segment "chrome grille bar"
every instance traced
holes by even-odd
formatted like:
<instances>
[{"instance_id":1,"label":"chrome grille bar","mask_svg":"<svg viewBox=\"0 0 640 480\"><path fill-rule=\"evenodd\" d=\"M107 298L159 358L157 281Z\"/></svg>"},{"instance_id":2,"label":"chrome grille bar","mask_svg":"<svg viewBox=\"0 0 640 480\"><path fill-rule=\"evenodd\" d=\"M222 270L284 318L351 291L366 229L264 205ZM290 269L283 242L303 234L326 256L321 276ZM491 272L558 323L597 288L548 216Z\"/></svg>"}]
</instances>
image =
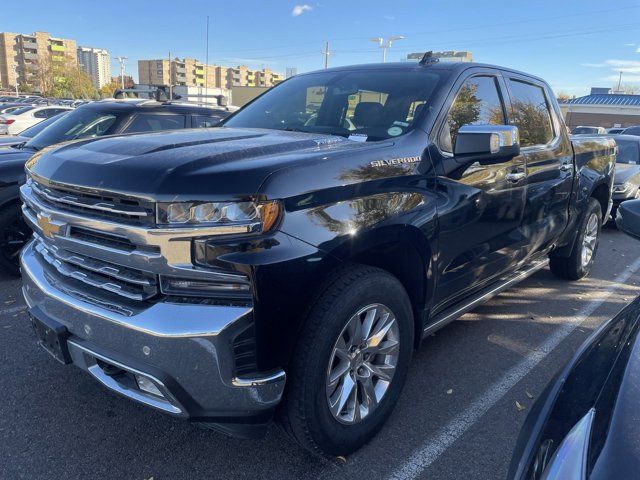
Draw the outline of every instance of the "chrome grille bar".
<instances>
[{"instance_id":1,"label":"chrome grille bar","mask_svg":"<svg viewBox=\"0 0 640 480\"><path fill-rule=\"evenodd\" d=\"M125 205L116 205L116 203L81 195L81 193L73 194L63 191L45 187L30 179L30 185L35 195L53 204L62 204L79 208L98 211L107 214L122 215L135 218L146 217L152 217L152 213L142 207L138 207Z\"/></svg>"}]
</instances>

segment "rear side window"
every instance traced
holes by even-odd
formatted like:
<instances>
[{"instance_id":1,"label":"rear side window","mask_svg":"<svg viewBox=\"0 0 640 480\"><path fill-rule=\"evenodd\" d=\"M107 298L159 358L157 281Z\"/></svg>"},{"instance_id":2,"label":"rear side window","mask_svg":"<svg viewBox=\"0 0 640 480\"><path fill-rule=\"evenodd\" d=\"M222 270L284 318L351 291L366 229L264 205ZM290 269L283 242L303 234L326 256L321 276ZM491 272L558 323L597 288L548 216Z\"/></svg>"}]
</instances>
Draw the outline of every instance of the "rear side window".
<instances>
[{"instance_id":1,"label":"rear side window","mask_svg":"<svg viewBox=\"0 0 640 480\"><path fill-rule=\"evenodd\" d=\"M487 76L478 76L467 79L460 89L449 111L444 127L441 131L439 144L442 151L451 153L459 129L464 125L479 125L483 124L504 125L505 121L503 104L500 97L495 77Z\"/></svg>"},{"instance_id":2,"label":"rear side window","mask_svg":"<svg viewBox=\"0 0 640 480\"><path fill-rule=\"evenodd\" d=\"M185 123L186 117L182 115L152 114L139 114L133 119L131 123L126 129L126 133L134 133L149 132L167 130L181 129L185 128Z\"/></svg>"},{"instance_id":3,"label":"rear side window","mask_svg":"<svg viewBox=\"0 0 640 480\"><path fill-rule=\"evenodd\" d=\"M511 108L510 123L518 127L520 136L521 146L525 147L539 145L545 145L552 141L554 136L550 111L548 103L543 89L539 86L512 79L508 79L511 97Z\"/></svg>"},{"instance_id":4,"label":"rear side window","mask_svg":"<svg viewBox=\"0 0 640 480\"><path fill-rule=\"evenodd\" d=\"M44 109L36 111L34 114L33 114L35 118L42 118L40 119L49 118L51 115L51 109Z\"/></svg>"}]
</instances>

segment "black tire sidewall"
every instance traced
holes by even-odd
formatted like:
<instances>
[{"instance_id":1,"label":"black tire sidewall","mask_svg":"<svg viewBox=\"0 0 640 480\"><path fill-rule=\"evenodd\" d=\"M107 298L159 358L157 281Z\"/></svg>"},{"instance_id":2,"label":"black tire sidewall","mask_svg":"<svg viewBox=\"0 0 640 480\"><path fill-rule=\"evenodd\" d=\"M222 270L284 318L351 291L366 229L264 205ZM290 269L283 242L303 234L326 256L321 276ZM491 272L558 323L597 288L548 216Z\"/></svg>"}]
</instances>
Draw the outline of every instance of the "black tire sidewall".
<instances>
[{"instance_id":1,"label":"black tire sidewall","mask_svg":"<svg viewBox=\"0 0 640 480\"><path fill-rule=\"evenodd\" d=\"M594 199L590 199L588 208L582 220L578 236L577 236L572 257L577 278L582 278L588 275L594 263L599 245L602 227L602 216L600 204ZM598 221L596 244L590 261L586 266L582 265L582 260L581 256L582 250L582 244L586 231L588 222L592 215L592 214L596 214Z\"/></svg>"},{"instance_id":2,"label":"black tire sidewall","mask_svg":"<svg viewBox=\"0 0 640 480\"><path fill-rule=\"evenodd\" d=\"M382 426L394 407L401 392L406 376L413 348L413 313L407 294L398 280L385 272L375 269L374 273L367 275L333 298L330 308L310 312L309 321L315 323L317 327L312 334L314 339L307 338L303 344L314 346L311 351L298 352L297 359L304 363L301 370L306 379L292 379L291 389L297 389L303 381L302 405L309 432L314 443L325 453L336 455L351 453L371 438ZM354 425L345 425L336 420L331 413L326 399L325 384L329 359L336 340L349 319L361 308L377 303L383 304L391 310L397 319L400 338L400 350L395 373L389 389L376 409L360 422Z\"/></svg>"},{"instance_id":3,"label":"black tire sidewall","mask_svg":"<svg viewBox=\"0 0 640 480\"><path fill-rule=\"evenodd\" d=\"M11 224L21 217L22 213L21 212L20 205L16 204L11 204L2 208L0 215L0 231L4 232ZM5 258L3 253L0 253L0 271L14 276L18 276L20 272L19 265L10 261L9 259Z\"/></svg>"}]
</instances>

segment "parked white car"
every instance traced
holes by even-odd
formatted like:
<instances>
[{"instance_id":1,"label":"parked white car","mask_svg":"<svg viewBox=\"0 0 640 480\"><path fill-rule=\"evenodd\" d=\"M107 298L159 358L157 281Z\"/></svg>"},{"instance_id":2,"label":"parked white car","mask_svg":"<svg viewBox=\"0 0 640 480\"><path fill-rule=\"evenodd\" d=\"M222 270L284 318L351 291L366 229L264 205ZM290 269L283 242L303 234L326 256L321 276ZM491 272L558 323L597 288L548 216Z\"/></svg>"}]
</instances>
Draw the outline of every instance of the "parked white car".
<instances>
[{"instance_id":1,"label":"parked white car","mask_svg":"<svg viewBox=\"0 0 640 480\"><path fill-rule=\"evenodd\" d=\"M71 107L55 105L49 106L26 106L19 109L15 110L8 114L0 115L0 135L16 135L22 131L46 119L68 110L72 110Z\"/></svg>"}]
</instances>

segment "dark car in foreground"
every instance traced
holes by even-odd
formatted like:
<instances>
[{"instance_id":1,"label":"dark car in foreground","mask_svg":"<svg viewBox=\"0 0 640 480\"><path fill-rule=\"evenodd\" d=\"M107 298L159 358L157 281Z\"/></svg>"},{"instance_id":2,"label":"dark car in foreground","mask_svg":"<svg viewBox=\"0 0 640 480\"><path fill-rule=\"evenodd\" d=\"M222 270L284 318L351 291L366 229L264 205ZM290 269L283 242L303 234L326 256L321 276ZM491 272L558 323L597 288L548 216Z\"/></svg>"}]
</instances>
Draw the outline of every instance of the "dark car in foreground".
<instances>
[{"instance_id":1,"label":"dark car in foreground","mask_svg":"<svg viewBox=\"0 0 640 480\"><path fill-rule=\"evenodd\" d=\"M616 168L612 199L613 203L611 214L612 221L615 220L617 209L622 202L632 199L640 197L640 136L628 135L615 135L611 137L615 140L618 147L618 153L616 159Z\"/></svg>"},{"instance_id":2,"label":"dark car in foreground","mask_svg":"<svg viewBox=\"0 0 640 480\"><path fill-rule=\"evenodd\" d=\"M226 119L219 128L112 137L81 141L36 153L27 164L27 183L20 188L25 218L34 229L34 238L21 254L24 295L41 344L61 362L83 368L101 384L133 400L205 426L241 436L262 435L274 414L300 444L311 451L339 456L356 450L381 428L399 398L413 352L422 339L499 292L547 266L560 277L572 281L588 275L596 254L601 224L609 212L616 153L614 140L595 136L570 139L551 88L538 77L490 65L435 63L427 54L420 64L384 64L344 67L298 75L280 83Z\"/></svg>"},{"instance_id":3,"label":"dark car in foreground","mask_svg":"<svg viewBox=\"0 0 640 480\"><path fill-rule=\"evenodd\" d=\"M523 427L515 450L508 478L512 480L617 480L640 478L640 336L640 296L612 319L606 322L581 346L572 359L548 386L536 402ZM632 200L621 205L617 219L620 230L640 239L640 200Z\"/></svg>"},{"instance_id":4,"label":"dark car in foreground","mask_svg":"<svg viewBox=\"0 0 640 480\"><path fill-rule=\"evenodd\" d=\"M31 235L31 231L22 219L19 202L19 187L24 181L24 164L31 156L47 147L63 142L125 133L129 134L147 132L206 127L217 124L230 113L224 108L203 107L187 104L177 104L158 102L150 100L105 100L83 105L72 111L59 121L55 121L32 138L14 147L0 148L0 271L16 275L19 270L19 252Z\"/></svg>"}]
</instances>

